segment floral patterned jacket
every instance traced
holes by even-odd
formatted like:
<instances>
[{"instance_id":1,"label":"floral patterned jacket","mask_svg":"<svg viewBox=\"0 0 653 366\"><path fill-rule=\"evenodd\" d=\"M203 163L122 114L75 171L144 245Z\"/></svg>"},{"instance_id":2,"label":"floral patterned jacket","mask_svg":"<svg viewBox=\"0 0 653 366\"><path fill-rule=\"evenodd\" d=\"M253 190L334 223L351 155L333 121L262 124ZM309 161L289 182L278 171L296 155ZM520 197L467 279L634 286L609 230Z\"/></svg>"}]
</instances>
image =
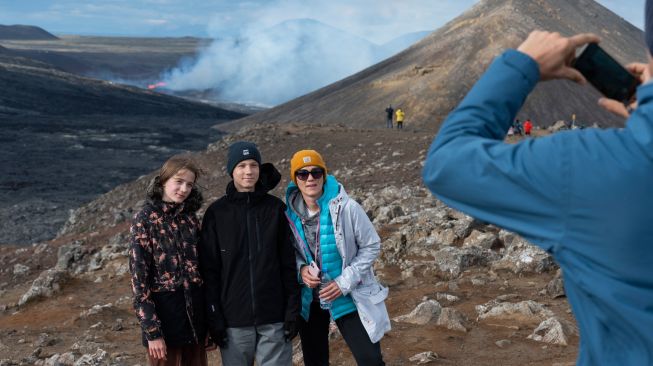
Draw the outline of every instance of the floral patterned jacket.
<instances>
[{"instance_id":1,"label":"floral patterned jacket","mask_svg":"<svg viewBox=\"0 0 653 366\"><path fill-rule=\"evenodd\" d=\"M187 314L192 324L194 319L190 291L192 284L199 286L203 283L198 270L197 243L200 224L195 214L197 204L188 204L192 196L181 204L168 203L151 196L142 209L134 216L130 231L131 235L130 256L129 264L132 277L131 282L134 297L133 305L147 341L162 337L161 314L156 314L166 309L156 309L153 293L172 291L184 291Z\"/></svg>"}]
</instances>

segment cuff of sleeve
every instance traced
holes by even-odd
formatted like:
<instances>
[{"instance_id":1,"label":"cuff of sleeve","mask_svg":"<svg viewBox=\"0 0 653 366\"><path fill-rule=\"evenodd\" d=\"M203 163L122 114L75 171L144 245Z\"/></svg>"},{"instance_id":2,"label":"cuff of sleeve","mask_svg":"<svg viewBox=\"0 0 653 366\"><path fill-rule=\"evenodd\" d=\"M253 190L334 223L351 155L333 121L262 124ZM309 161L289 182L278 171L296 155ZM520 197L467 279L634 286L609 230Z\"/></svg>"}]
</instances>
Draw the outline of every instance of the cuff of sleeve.
<instances>
[{"instance_id":1,"label":"cuff of sleeve","mask_svg":"<svg viewBox=\"0 0 653 366\"><path fill-rule=\"evenodd\" d=\"M301 269L306 266L308 265L306 264L301 264L298 269L297 276L298 283L302 285L303 286L305 286L305 282L304 284L301 274Z\"/></svg>"},{"instance_id":2,"label":"cuff of sleeve","mask_svg":"<svg viewBox=\"0 0 653 366\"><path fill-rule=\"evenodd\" d=\"M334 280L340 289L340 290L344 296L348 295L351 291L351 289L349 289L342 276L339 276Z\"/></svg>"},{"instance_id":3,"label":"cuff of sleeve","mask_svg":"<svg viewBox=\"0 0 653 366\"><path fill-rule=\"evenodd\" d=\"M534 87L540 79L540 73L539 66L536 61L525 53L512 49L510 49L501 55L501 60L507 65L521 73L531 86Z\"/></svg>"},{"instance_id":4,"label":"cuff of sleeve","mask_svg":"<svg viewBox=\"0 0 653 366\"><path fill-rule=\"evenodd\" d=\"M162 332L158 329L154 329L156 330L152 330L145 332L146 339L149 341L151 341L157 339L164 337L163 336Z\"/></svg>"}]
</instances>

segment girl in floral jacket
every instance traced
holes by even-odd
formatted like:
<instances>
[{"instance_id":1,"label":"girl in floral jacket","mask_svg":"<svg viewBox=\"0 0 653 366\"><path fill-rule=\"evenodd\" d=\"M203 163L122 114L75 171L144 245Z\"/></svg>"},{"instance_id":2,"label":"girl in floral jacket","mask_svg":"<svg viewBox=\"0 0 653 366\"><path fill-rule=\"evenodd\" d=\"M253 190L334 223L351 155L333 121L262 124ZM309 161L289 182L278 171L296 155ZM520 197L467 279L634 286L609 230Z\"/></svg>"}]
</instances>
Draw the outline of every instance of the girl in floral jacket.
<instances>
[{"instance_id":1,"label":"girl in floral jacket","mask_svg":"<svg viewBox=\"0 0 653 366\"><path fill-rule=\"evenodd\" d=\"M147 199L143 207L134 217L131 228L130 267L132 278L133 304L142 329L144 346L148 348L149 364L154 365L179 365L202 366L207 364L205 345L206 334L203 295L201 290L202 282L198 269L197 242L200 225L195 213L202 205L202 196L195 184L201 171L191 160L181 157L173 157L164 164L148 188Z\"/></svg>"}]
</instances>

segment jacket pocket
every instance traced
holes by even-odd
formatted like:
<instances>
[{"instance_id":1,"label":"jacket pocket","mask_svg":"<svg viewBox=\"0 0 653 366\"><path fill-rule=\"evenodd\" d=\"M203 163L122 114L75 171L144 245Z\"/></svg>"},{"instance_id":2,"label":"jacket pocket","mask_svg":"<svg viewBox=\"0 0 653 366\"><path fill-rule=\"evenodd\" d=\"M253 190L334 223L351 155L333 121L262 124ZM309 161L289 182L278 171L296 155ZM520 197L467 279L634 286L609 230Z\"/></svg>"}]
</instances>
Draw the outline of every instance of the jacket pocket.
<instances>
[{"instance_id":1,"label":"jacket pocket","mask_svg":"<svg viewBox=\"0 0 653 366\"><path fill-rule=\"evenodd\" d=\"M367 286L355 288L351 294L356 306L361 321L373 344L378 342L382 337L385 332L389 331L391 327L388 313L384 301L388 295L388 288L381 286L378 282Z\"/></svg>"},{"instance_id":2,"label":"jacket pocket","mask_svg":"<svg viewBox=\"0 0 653 366\"><path fill-rule=\"evenodd\" d=\"M389 291L387 287L383 287L378 283L368 285L354 289L352 294L357 294L357 297L364 298L373 304L377 304L381 302L387 298Z\"/></svg>"}]
</instances>

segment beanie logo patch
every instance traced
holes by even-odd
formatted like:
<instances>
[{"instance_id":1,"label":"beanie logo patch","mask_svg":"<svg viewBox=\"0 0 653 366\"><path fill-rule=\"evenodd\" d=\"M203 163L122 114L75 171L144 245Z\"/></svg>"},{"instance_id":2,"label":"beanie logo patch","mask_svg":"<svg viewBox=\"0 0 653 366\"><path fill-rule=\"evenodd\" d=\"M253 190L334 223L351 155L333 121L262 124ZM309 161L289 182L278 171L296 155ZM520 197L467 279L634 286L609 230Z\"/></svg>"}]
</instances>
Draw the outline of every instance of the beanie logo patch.
<instances>
[{"instance_id":1,"label":"beanie logo patch","mask_svg":"<svg viewBox=\"0 0 653 366\"><path fill-rule=\"evenodd\" d=\"M250 154L248 149L244 149L242 153L245 157L246 156Z\"/></svg>"},{"instance_id":2,"label":"beanie logo patch","mask_svg":"<svg viewBox=\"0 0 653 366\"><path fill-rule=\"evenodd\" d=\"M307 157L303 157L303 163L310 163L311 161L311 157L309 156L305 156Z\"/></svg>"}]
</instances>

